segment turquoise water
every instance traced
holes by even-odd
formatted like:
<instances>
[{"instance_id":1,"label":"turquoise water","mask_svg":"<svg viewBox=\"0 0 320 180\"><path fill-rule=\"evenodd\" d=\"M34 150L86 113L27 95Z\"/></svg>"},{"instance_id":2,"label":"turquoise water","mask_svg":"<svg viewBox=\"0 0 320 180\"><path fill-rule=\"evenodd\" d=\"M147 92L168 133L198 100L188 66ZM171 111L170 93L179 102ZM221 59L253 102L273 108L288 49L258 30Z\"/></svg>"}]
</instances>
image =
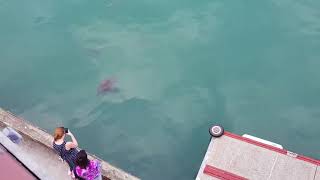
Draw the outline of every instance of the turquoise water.
<instances>
[{"instance_id":1,"label":"turquoise water","mask_svg":"<svg viewBox=\"0 0 320 180\"><path fill-rule=\"evenodd\" d=\"M213 124L222 124L227 130L240 134L247 133L282 144L285 148L316 158L320 158L320 119L320 1L275 0L265 1L244 0L236 1L224 0L185 1L153 0L132 1L126 0L70 0L66 1L40 0L19 1L15 0L0 0L0 106L17 114L52 132L54 127L61 125L69 127L77 137L82 147L102 157L109 162L144 179L193 179L198 170L209 140L208 128ZM96 97L96 88L103 79L115 77L119 91Z\"/></svg>"}]
</instances>

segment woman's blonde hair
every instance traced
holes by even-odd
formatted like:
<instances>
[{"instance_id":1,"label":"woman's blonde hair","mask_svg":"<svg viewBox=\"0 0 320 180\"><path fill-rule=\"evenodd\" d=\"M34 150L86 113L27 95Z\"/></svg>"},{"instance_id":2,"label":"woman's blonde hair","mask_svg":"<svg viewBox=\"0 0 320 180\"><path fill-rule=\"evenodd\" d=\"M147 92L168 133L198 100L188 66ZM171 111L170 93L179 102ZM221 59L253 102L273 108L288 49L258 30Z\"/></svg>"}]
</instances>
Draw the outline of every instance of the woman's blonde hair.
<instances>
[{"instance_id":1,"label":"woman's blonde hair","mask_svg":"<svg viewBox=\"0 0 320 180\"><path fill-rule=\"evenodd\" d=\"M54 136L54 141L56 141L60 139L64 136L65 132L65 131L63 127L58 127L55 129Z\"/></svg>"}]
</instances>

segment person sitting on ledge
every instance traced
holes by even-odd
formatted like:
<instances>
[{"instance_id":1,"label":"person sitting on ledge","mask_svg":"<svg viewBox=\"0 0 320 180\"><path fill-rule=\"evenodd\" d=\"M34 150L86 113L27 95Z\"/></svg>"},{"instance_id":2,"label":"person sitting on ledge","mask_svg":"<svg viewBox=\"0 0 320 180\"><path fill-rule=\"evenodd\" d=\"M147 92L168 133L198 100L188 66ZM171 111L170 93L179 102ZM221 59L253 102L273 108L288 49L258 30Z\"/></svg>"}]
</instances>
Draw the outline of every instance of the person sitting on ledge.
<instances>
[{"instance_id":1,"label":"person sitting on ledge","mask_svg":"<svg viewBox=\"0 0 320 180\"><path fill-rule=\"evenodd\" d=\"M54 138L53 147L55 150L63 160L67 162L70 168L68 171L68 175L71 175L73 179L74 178L75 178L73 171L73 170L75 167L75 161L77 154L79 151L77 150L78 144L77 140L76 139L72 133L66 128L62 127L58 127L57 129L56 127L54 134ZM66 142L65 140L65 136L66 134L70 136L72 140L72 142Z\"/></svg>"},{"instance_id":2,"label":"person sitting on ledge","mask_svg":"<svg viewBox=\"0 0 320 180\"><path fill-rule=\"evenodd\" d=\"M99 161L95 160L89 160L87 156L87 154L85 150L80 150L76 158L76 167L74 171L74 173L76 176L86 180L102 180L101 169L101 164Z\"/></svg>"}]
</instances>

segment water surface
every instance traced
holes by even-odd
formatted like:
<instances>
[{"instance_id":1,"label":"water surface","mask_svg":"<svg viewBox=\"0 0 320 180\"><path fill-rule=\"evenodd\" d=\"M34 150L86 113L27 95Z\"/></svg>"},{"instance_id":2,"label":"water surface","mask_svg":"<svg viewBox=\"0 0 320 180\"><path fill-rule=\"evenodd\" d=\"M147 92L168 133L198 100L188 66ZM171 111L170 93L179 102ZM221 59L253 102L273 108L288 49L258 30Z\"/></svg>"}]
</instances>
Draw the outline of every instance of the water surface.
<instances>
[{"instance_id":1,"label":"water surface","mask_svg":"<svg viewBox=\"0 0 320 180\"><path fill-rule=\"evenodd\" d=\"M9 110L35 123L51 132L55 126L62 125L69 127L77 137L82 147L131 173L144 179L193 179L200 165L209 140L208 127L219 122L228 130L240 134L246 133L279 143L288 149L314 157L319 159L320 115L320 1L272 0L263 2L251 0L232 1L208 0L201 1L181 0L176 1L162 0L143 0L139 1L119 0L85 0L53 1L30 0L27 2L15 0L0 0L0 106ZM96 89L101 81L109 77L115 77L120 91L102 96L96 96Z\"/></svg>"}]
</instances>

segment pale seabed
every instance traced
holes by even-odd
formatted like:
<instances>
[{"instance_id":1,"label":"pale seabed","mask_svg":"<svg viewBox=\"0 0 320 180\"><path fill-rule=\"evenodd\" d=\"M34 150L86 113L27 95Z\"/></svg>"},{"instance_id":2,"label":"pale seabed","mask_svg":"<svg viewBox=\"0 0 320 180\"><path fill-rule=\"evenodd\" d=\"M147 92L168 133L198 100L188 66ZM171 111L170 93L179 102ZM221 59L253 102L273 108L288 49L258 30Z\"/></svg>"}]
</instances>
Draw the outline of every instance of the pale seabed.
<instances>
[{"instance_id":1,"label":"pale seabed","mask_svg":"<svg viewBox=\"0 0 320 180\"><path fill-rule=\"evenodd\" d=\"M273 0L264 2L258 1L182 1L156 0L152 1L106 0L88 1L90 0L48 1L32 0L27 2L14 0L0 0L0 106L16 113L50 131L56 126L61 125L68 126L78 138L81 146L102 157L107 161L144 179L194 179L209 141L208 127L216 123L222 124L227 130L240 134L247 133L282 144L285 148L320 159L319 147L320 128L320 70L320 1ZM111 77L116 78L119 91L101 96L96 96L97 87L102 80Z\"/></svg>"}]
</instances>

